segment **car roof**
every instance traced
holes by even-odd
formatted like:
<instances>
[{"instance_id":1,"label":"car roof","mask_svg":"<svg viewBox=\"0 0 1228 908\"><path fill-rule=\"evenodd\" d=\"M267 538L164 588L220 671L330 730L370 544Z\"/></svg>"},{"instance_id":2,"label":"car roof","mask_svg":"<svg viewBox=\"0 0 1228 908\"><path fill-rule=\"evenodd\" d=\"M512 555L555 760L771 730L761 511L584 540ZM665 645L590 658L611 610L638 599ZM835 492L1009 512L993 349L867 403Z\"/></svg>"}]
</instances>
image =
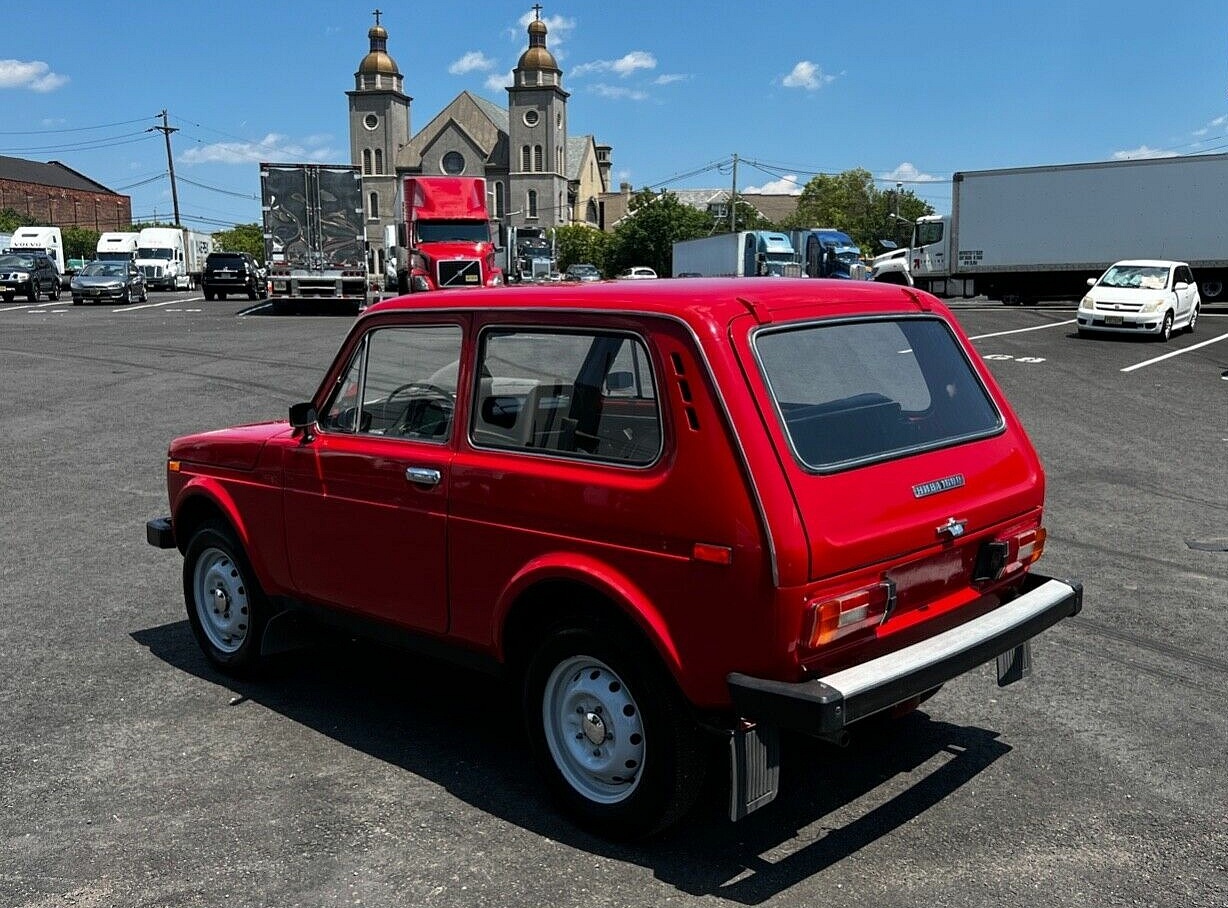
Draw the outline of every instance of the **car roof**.
<instances>
[{"instance_id":1,"label":"car roof","mask_svg":"<svg viewBox=\"0 0 1228 908\"><path fill-rule=\"evenodd\" d=\"M392 298L368 307L361 318L396 311L483 310L590 311L679 317L696 329L725 325L736 316L752 313L762 322L818 318L836 314L935 311L947 312L939 300L925 293L896 285L863 281L767 277L763 278L701 278L639 282L610 281L582 284L540 284L435 291Z\"/></svg>"},{"instance_id":2,"label":"car roof","mask_svg":"<svg viewBox=\"0 0 1228 908\"><path fill-rule=\"evenodd\" d=\"M1110 267L1123 266L1169 267L1178 266L1184 266L1188 267L1187 263L1178 261L1170 260L1137 259L1135 260L1125 260L1116 262Z\"/></svg>"}]
</instances>

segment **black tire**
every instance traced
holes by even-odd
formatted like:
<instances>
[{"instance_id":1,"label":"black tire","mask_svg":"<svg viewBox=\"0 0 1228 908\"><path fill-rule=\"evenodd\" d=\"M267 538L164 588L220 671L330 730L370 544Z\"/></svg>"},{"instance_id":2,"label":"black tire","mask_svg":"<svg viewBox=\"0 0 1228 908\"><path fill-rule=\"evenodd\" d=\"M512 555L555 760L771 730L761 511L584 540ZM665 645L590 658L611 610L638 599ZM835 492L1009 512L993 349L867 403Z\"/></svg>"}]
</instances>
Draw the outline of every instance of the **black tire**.
<instances>
[{"instance_id":1,"label":"black tire","mask_svg":"<svg viewBox=\"0 0 1228 908\"><path fill-rule=\"evenodd\" d=\"M15 298L15 293L7 292L3 294L3 302L7 304L13 303Z\"/></svg>"},{"instance_id":2,"label":"black tire","mask_svg":"<svg viewBox=\"0 0 1228 908\"><path fill-rule=\"evenodd\" d=\"M1161 342L1167 342L1172 337L1173 315L1171 310L1165 313L1157 339Z\"/></svg>"},{"instance_id":3,"label":"black tire","mask_svg":"<svg viewBox=\"0 0 1228 908\"><path fill-rule=\"evenodd\" d=\"M73 304L78 306L83 304L83 299L77 296L73 296Z\"/></svg>"},{"instance_id":4,"label":"black tire","mask_svg":"<svg viewBox=\"0 0 1228 908\"><path fill-rule=\"evenodd\" d=\"M130 287L126 287L123 291L120 301L121 305L130 305L133 301Z\"/></svg>"},{"instance_id":5,"label":"black tire","mask_svg":"<svg viewBox=\"0 0 1228 908\"><path fill-rule=\"evenodd\" d=\"M259 662L262 636L269 616L268 605L248 560L229 526L221 520L210 520L202 524L192 536L185 551L183 566L183 582L186 611L193 634L207 659L225 673L239 675L250 672Z\"/></svg>"},{"instance_id":6,"label":"black tire","mask_svg":"<svg viewBox=\"0 0 1228 908\"><path fill-rule=\"evenodd\" d=\"M227 293L223 291L217 291L216 295L217 295L218 299L224 301L227 299Z\"/></svg>"},{"instance_id":7,"label":"black tire","mask_svg":"<svg viewBox=\"0 0 1228 908\"><path fill-rule=\"evenodd\" d=\"M206 289L204 292L204 299L207 301L211 301L215 300L216 295L213 291Z\"/></svg>"},{"instance_id":8,"label":"black tire","mask_svg":"<svg viewBox=\"0 0 1228 908\"><path fill-rule=\"evenodd\" d=\"M1224 294L1224 282L1219 280L1213 280L1200 283L1199 287L1202 296L1209 300L1217 300Z\"/></svg>"},{"instance_id":9,"label":"black tire","mask_svg":"<svg viewBox=\"0 0 1228 908\"><path fill-rule=\"evenodd\" d=\"M1187 333L1193 334L1199 314L1199 306L1195 305L1191 312L1190 320L1185 329Z\"/></svg>"},{"instance_id":10,"label":"black tire","mask_svg":"<svg viewBox=\"0 0 1228 908\"><path fill-rule=\"evenodd\" d=\"M143 284L142 286L140 300L143 304L148 301L148 290L147 286Z\"/></svg>"},{"instance_id":11,"label":"black tire","mask_svg":"<svg viewBox=\"0 0 1228 908\"><path fill-rule=\"evenodd\" d=\"M34 303L38 301L40 293L39 286L37 280L31 277L30 288L26 295L29 302Z\"/></svg>"},{"instance_id":12,"label":"black tire","mask_svg":"<svg viewBox=\"0 0 1228 908\"><path fill-rule=\"evenodd\" d=\"M258 297L259 293L257 288L253 285L247 289L247 296L250 301L255 301Z\"/></svg>"},{"instance_id":13,"label":"black tire","mask_svg":"<svg viewBox=\"0 0 1228 908\"><path fill-rule=\"evenodd\" d=\"M578 823L608 838L637 839L661 830L677 821L694 805L709 766L707 744L674 683L649 647L614 627L574 626L558 628L546 635L533 655L524 674L522 706L533 753L553 796ZM587 763L590 747L596 760Z\"/></svg>"},{"instance_id":14,"label":"black tire","mask_svg":"<svg viewBox=\"0 0 1228 908\"><path fill-rule=\"evenodd\" d=\"M60 298L60 284L57 279L53 284L52 288L48 293L49 299L53 301L58 301Z\"/></svg>"}]
</instances>

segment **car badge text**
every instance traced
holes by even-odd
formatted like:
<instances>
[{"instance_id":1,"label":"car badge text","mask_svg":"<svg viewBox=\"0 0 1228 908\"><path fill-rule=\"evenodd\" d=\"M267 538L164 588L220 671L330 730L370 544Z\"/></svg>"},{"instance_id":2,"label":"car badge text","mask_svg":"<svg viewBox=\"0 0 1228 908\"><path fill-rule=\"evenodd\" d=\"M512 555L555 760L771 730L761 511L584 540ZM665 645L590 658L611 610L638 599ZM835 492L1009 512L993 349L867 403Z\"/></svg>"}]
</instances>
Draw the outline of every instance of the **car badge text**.
<instances>
[{"instance_id":1,"label":"car badge text","mask_svg":"<svg viewBox=\"0 0 1228 908\"><path fill-rule=\"evenodd\" d=\"M963 474L957 474L952 476L915 485L912 490L915 498L922 498L960 487L965 484L965 478Z\"/></svg>"}]
</instances>

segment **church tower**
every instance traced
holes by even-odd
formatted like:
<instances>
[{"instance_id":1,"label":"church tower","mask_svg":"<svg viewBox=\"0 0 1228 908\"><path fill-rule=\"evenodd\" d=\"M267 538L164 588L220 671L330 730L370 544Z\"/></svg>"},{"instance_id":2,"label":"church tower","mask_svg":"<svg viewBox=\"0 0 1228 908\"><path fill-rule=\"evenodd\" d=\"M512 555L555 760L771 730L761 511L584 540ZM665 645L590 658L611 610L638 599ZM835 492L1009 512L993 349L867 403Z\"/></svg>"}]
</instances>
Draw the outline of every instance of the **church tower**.
<instances>
[{"instance_id":1,"label":"church tower","mask_svg":"<svg viewBox=\"0 0 1228 908\"><path fill-rule=\"evenodd\" d=\"M355 89L346 93L348 98L351 163L361 167L367 240L369 244L369 267L376 277L383 278L385 265L384 226L393 223L396 191L395 163L398 150L409 141L411 98L403 93L403 80L395 62L387 53L387 31L380 23L381 11L374 12L376 23L368 30L369 50L355 74Z\"/></svg>"},{"instance_id":2,"label":"church tower","mask_svg":"<svg viewBox=\"0 0 1228 908\"><path fill-rule=\"evenodd\" d=\"M546 46L547 26L540 18L541 4L534 6L536 17L528 26L529 46L521 56L513 74L513 85L508 88L509 98L509 222L516 226L550 227L569 223L571 219L567 206L567 92L561 87L561 72L555 59Z\"/></svg>"}]
</instances>

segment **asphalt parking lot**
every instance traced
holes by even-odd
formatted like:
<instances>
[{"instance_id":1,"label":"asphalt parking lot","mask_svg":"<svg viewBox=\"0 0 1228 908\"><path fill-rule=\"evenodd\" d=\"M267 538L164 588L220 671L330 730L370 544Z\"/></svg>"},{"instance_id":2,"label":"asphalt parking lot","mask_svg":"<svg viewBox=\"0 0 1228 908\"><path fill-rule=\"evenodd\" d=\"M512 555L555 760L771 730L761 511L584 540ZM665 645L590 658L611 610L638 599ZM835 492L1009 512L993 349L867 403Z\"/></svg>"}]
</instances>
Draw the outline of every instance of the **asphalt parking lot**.
<instances>
[{"instance_id":1,"label":"asphalt parking lot","mask_svg":"<svg viewBox=\"0 0 1228 908\"><path fill-rule=\"evenodd\" d=\"M267 305L153 293L147 305L83 307L60 303L0 306L0 358L7 391L0 400L0 609L0 680L0 905L11 906L645 906L708 904L813 906L1207 906L1228 905L1228 424L1228 307L1207 307L1195 331L1169 341L1077 338L1072 304L1025 308L959 302L956 313L1027 427L1047 467L1049 540L1041 571L1085 582L1085 611L1037 640L1035 677L1000 691L989 667L958 680L888 730L855 739L848 749L791 740L779 800L736 826L725 821L719 793L664 839L616 846L580 832L557 814L535 782L514 708L492 679L354 641L296 656L259 681L235 682L213 672L195 646L183 612L179 556L145 544L144 520L166 513L163 461L168 440L189 431L284 416L288 404L308 398L351 322L350 317L267 317Z\"/></svg>"}]
</instances>

